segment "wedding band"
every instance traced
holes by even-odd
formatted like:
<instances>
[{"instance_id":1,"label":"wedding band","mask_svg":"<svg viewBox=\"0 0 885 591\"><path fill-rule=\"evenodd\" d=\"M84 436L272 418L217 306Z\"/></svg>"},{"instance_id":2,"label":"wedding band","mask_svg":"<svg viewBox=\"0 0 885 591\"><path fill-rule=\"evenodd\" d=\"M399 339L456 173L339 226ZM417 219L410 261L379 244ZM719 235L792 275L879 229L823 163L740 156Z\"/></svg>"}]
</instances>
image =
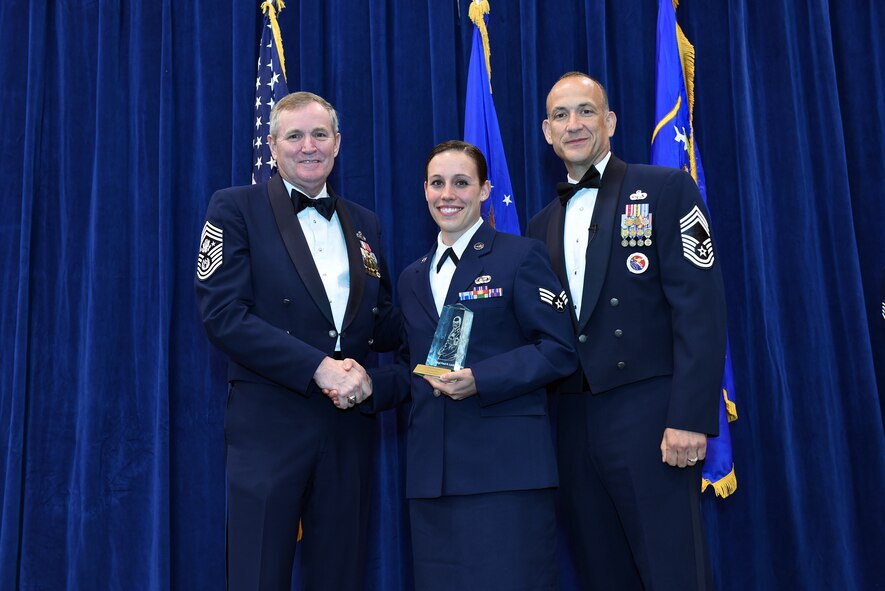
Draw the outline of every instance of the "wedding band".
<instances>
[{"instance_id":1,"label":"wedding band","mask_svg":"<svg viewBox=\"0 0 885 591\"><path fill-rule=\"evenodd\" d=\"M347 397L347 399L348 403L352 406L356 405L357 403L357 398L355 395L351 395Z\"/></svg>"},{"instance_id":2,"label":"wedding band","mask_svg":"<svg viewBox=\"0 0 885 591\"><path fill-rule=\"evenodd\" d=\"M695 464L698 460L699 458L695 457L697 458L687 458L687 462L691 464Z\"/></svg>"}]
</instances>

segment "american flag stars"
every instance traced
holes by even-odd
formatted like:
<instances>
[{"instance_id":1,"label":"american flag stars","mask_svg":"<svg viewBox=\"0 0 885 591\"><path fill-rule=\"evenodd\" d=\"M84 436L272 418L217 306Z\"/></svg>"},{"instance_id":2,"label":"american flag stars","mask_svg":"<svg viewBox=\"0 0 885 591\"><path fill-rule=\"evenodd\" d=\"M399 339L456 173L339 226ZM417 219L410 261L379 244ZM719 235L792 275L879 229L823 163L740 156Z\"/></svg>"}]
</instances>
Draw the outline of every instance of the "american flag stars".
<instances>
[{"instance_id":1,"label":"american flag stars","mask_svg":"<svg viewBox=\"0 0 885 591\"><path fill-rule=\"evenodd\" d=\"M288 93L276 44L274 40L269 14L265 13L265 23L259 48L257 67L255 103L255 123L252 144L253 150L252 183L266 182L276 172L276 162L272 155L266 139L270 132L270 114L274 104Z\"/></svg>"}]
</instances>

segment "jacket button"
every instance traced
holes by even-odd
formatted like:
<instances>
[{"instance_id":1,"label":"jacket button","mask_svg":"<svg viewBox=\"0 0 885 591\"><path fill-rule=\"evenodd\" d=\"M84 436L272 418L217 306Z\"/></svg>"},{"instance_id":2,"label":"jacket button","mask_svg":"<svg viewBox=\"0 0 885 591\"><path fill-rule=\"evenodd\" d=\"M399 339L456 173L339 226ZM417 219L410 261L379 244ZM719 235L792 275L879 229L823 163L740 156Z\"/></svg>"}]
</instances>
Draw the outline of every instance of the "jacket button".
<instances>
[{"instance_id":1,"label":"jacket button","mask_svg":"<svg viewBox=\"0 0 885 591\"><path fill-rule=\"evenodd\" d=\"M373 345L374 341L375 340L370 338L368 341L368 345Z\"/></svg>"},{"instance_id":2,"label":"jacket button","mask_svg":"<svg viewBox=\"0 0 885 591\"><path fill-rule=\"evenodd\" d=\"M614 332L614 336L617 337L621 337L623 333L624 332L620 329L616 329Z\"/></svg>"},{"instance_id":3,"label":"jacket button","mask_svg":"<svg viewBox=\"0 0 885 591\"><path fill-rule=\"evenodd\" d=\"M336 338L338 335L337 331L333 329L328 332L329 337L332 338Z\"/></svg>"},{"instance_id":4,"label":"jacket button","mask_svg":"<svg viewBox=\"0 0 885 591\"><path fill-rule=\"evenodd\" d=\"M611 306L615 307L619 305L619 300L616 298L611 298L610 302Z\"/></svg>"},{"instance_id":5,"label":"jacket button","mask_svg":"<svg viewBox=\"0 0 885 591\"><path fill-rule=\"evenodd\" d=\"M288 330L286 331L287 335L291 335L291 332Z\"/></svg>"},{"instance_id":6,"label":"jacket button","mask_svg":"<svg viewBox=\"0 0 885 591\"><path fill-rule=\"evenodd\" d=\"M581 343L585 343L587 340L587 335L583 334L581 334L580 336L579 334L578 341Z\"/></svg>"},{"instance_id":7,"label":"jacket button","mask_svg":"<svg viewBox=\"0 0 885 591\"><path fill-rule=\"evenodd\" d=\"M282 304L285 305L289 305L291 302L292 301L288 298L283 298L282 300Z\"/></svg>"},{"instance_id":8,"label":"jacket button","mask_svg":"<svg viewBox=\"0 0 885 591\"><path fill-rule=\"evenodd\" d=\"M373 315L378 315L379 311L378 307L373 307L371 311Z\"/></svg>"},{"instance_id":9,"label":"jacket button","mask_svg":"<svg viewBox=\"0 0 885 591\"><path fill-rule=\"evenodd\" d=\"M617 368L619 369L623 369L626 367L626 363L622 361L617 363Z\"/></svg>"}]
</instances>

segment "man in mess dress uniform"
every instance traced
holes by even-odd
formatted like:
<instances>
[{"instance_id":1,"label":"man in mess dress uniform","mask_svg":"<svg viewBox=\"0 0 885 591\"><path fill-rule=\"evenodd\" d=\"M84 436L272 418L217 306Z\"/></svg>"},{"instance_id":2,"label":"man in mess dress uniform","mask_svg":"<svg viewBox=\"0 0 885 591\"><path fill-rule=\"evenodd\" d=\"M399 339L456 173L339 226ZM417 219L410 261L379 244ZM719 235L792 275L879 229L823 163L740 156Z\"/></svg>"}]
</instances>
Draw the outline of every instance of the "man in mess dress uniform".
<instances>
[{"instance_id":1,"label":"man in mess dress uniform","mask_svg":"<svg viewBox=\"0 0 885 591\"><path fill-rule=\"evenodd\" d=\"M548 94L542 132L568 171L568 182L558 186L559 196L530 221L527 235L544 241L569 301L581 364L577 372L558 386L557 449L561 484L560 503L582 587L594 590L663 589L685 591L710 588L711 580L700 513L701 465L705 457L707 437L718 435L719 390L725 358L726 322L723 284L709 225L709 216L693 178L678 169L625 163L612 154L609 144L617 123L602 84L584 74L572 71L561 78Z\"/></svg>"},{"instance_id":2,"label":"man in mess dress uniform","mask_svg":"<svg viewBox=\"0 0 885 591\"><path fill-rule=\"evenodd\" d=\"M391 282L381 250L380 226L375 213L336 195L327 182L340 146L337 114L329 103L317 95L297 91L275 104L271 114L268 141L279 172L266 183L220 190L211 197L203 230L195 282L201 318L211 342L227 355L229 388L225 421L227 485L227 560L228 590L289 590L299 522L303 523L302 572L306 591L363 589L373 418L358 407L372 393L371 382L362 365L370 351L396 348L402 320L391 304ZM336 392L327 398L322 389Z\"/></svg>"}]
</instances>

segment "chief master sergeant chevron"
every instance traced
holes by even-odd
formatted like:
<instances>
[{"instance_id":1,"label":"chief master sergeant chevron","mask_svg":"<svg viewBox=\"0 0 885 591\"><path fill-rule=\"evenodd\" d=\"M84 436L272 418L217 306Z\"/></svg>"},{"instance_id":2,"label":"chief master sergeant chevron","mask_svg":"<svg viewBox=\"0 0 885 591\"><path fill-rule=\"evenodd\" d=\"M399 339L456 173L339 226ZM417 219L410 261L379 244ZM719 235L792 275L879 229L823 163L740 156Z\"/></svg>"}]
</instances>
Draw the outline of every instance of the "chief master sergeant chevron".
<instances>
[{"instance_id":1,"label":"chief master sergeant chevron","mask_svg":"<svg viewBox=\"0 0 885 591\"><path fill-rule=\"evenodd\" d=\"M723 284L710 233L707 210L690 175L676 169L623 163L609 151L617 120L601 84L583 73L569 72L554 85L547 98L547 117L542 126L545 138L565 164L571 184L561 182L560 195L529 222L527 235L545 241L554 267L572 305L581 368L558 389L558 455L563 516L569 530L583 589L643 589L688 591L709 588L711 579L700 517L701 463L705 456L707 436L718 434L718 402L725 355L725 309Z\"/></svg>"},{"instance_id":2,"label":"chief master sergeant chevron","mask_svg":"<svg viewBox=\"0 0 885 591\"><path fill-rule=\"evenodd\" d=\"M225 421L228 512L227 535L228 590L289 590L299 521L303 524L302 558L304 590L362 590L368 507L368 485L374 419L356 407L371 394L371 381L361 366L370 350L391 350L397 346L402 319L391 304L391 282L381 249L379 220L371 211L337 196L326 183L341 143L336 110L320 96L298 91L277 102L271 113L268 141L279 172L266 183L220 190L210 200L201 240L195 283L200 312L210 341L229 357L229 388ZM331 401L320 389L337 391Z\"/></svg>"}]
</instances>

